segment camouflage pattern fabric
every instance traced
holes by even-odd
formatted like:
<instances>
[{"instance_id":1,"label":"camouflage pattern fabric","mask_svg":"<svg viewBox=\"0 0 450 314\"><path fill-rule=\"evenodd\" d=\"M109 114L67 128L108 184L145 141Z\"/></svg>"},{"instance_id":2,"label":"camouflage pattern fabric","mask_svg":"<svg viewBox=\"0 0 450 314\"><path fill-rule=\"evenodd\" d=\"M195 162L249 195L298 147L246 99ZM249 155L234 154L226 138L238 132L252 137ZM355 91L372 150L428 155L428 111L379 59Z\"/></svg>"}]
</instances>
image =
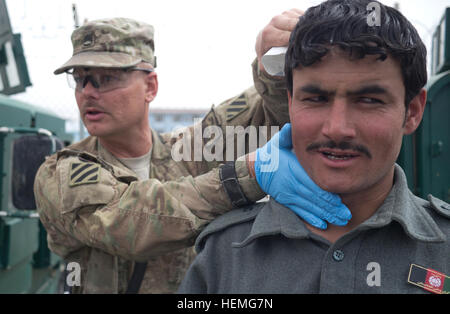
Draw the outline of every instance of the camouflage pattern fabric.
<instances>
[{"instance_id":1,"label":"camouflage pattern fabric","mask_svg":"<svg viewBox=\"0 0 450 314\"><path fill-rule=\"evenodd\" d=\"M148 24L125 18L115 18L111 19L104 19L87 22L72 33L73 54L72 58L63 65L53 72L56 74L60 74L73 67L93 67L116 68L126 68L134 66L141 62L146 62L151 64L156 68L156 58L154 54L154 27Z\"/></svg>"},{"instance_id":2,"label":"camouflage pattern fabric","mask_svg":"<svg viewBox=\"0 0 450 314\"><path fill-rule=\"evenodd\" d=\"M74 144L47 158L37 173L34 189L37 206L40 218L48 233L49 248L68 262L78 262L81 267L81 286L74 288L73 293L124 293L133 270L134 261L148 262L140 293L172 293L176 291L194 257L193 245L196 237L206 224L219 215L231 209L232 205L221 185L216 162L173 161L170 150L175 141L170 134L159 135L152 130L153 146L151 156L150 179L140 181L134 173L100 145L95 136ZM228 125L284 125L288 120L288 106L283 82L271 80L257 71L258 65L254 62L253 67L256 90L252 88L210 110L201 123L203 129L212 124L224 128ZM236 165L237 177L249 200L256 201L265 196L254 179L249 178L245 160L240 160ZM231 119L226 117L235 100L245 99L246 105ZM194 126L185 130L193 133Z\"/></svg>"}]
</instances>

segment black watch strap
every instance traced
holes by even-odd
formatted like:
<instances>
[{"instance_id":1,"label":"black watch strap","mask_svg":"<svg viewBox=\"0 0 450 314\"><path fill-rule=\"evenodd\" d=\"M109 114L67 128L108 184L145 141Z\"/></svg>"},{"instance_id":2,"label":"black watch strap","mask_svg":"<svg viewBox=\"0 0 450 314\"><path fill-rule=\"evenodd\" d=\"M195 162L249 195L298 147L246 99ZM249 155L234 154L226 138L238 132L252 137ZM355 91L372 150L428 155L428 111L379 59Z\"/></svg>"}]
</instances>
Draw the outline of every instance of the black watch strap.
<instances>
[{"instance_id":1,"label":"black watch strap","mask_svg":"<svg viewBox=\"0 0 450 314\"><path fill-rule=\"evenodd\" d=\"M241 188L238 180L236 175L235 166L235 161L231 162L228 162L220 166L219 173L220 179L223 186L230 200L234 207L240 207L252 204L247 198L243 192Z\"/></svg>"}]
</instances>

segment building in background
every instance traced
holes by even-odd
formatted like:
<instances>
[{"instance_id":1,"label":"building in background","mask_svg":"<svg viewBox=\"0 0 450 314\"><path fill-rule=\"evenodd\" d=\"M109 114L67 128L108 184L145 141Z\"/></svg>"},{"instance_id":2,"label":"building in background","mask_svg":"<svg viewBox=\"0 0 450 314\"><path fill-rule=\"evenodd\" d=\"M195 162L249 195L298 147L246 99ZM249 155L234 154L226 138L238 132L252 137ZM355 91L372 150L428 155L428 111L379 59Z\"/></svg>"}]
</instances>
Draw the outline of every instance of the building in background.
<instances>
[{"instance_id":1,"label":"building in background","mask_svg":"<svg viewBox=\"0 0 450 314\"><path fill-rule=\"evenodd\" d=\"M158 109L150 109L149 118L152 129L160 133L170 132L177 129L181 127L192 125L196 120L203 118L209 109Z\"/></svg>"}]
</instances>

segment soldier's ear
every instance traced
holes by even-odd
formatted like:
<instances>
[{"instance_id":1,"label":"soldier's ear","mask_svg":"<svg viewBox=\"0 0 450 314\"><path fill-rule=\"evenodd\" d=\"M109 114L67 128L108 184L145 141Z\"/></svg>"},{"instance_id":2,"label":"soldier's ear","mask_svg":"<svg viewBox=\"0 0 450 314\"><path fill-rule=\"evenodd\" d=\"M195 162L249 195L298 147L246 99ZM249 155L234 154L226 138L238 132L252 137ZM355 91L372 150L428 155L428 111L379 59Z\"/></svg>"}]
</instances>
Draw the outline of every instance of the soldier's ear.
<instances>
[{"instance_id":1,"label":"soldier's ear","mask_svg":"<svg viewBox=\"0 0 450 314\"><path fill-rule=\"evenodd\" d=\"M150 103L156 97L158 90L158 82L157 75L155 72L151 72L146 75L145 82L146 83L145 98L146 102Z\"/></svg>"},{"instance_id":2,"label":"soldier's ear","mask_svg":"<svg viewBox=\"0 0 450 314\"><path fill-rule=\"evenodd\" d=\"M414 97L411 101L408 107L406 114L404 125L404 134L408 135L414 132L420 124L422 119L426 103L427 97L427 91L424 89L422 89L419 94Z\"/></svg>"}]
</instances>

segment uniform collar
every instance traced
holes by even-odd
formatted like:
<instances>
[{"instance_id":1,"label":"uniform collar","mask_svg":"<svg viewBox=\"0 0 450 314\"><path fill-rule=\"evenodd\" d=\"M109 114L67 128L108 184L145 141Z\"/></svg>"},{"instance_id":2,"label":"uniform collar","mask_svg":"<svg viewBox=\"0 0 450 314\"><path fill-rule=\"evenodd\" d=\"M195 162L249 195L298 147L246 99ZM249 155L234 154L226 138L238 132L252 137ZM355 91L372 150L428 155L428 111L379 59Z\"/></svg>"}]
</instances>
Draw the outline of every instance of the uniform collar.
<instances>
[{"instance_id":1,"label":"uniform collar","mask_svg":"<svg viewBox=\"0 0 450 314\"><path fill-rule=\"evenodd\" d=\"M405 173L400 166L395 165L395 172L394 176L395 180L394 186L386 199L382 205L372 217L362 224L364 226L374 227L387 225L392 221L398 222L409 237L420 241L429 242L446 242L446 236L440 229L432 217L425 208L430 206L428 201L422 199L416 196L409 190Z\"/></svg>"},{"instance_id":2,"label":"uniform collar","mask_svg":"<svg viewBox=\"0 0 450 314\"><path fill-rule=\"evenodd\" d=\"M152 160L159 159L165 159L171 157L171 150L165 143L165 142L159 133L151 129L152 137L152 153L151 158Z\"/></svg>"},{"instance_id":3,"label":"uniform collar","mask_svg":"<svg viewBox=\"0 0 450 314\"><path fill-rule=\"evenodd\" d=\"M244 247L259 237L273 235L281 234L288 238L299 239L307 238L310 232L306 227L302 220L294 213L289 209L278 203L271 198L261 209L257 216L256 216L249 235L241 242L232 244L235 247Z\"/></svg>"},{"instance_id":4,"label":"uniform collar","mask_svg":"<svg viewBox=\"0 0 450 314\"><path fill-rule=\"evenodd\" d=\"M101 145L96 136L88 136L88 137L67 147L67 149L73 150L90 154L91 155L96 158L99 157L104 161L112 165L119 167L124 167L117 159L114 155L113 155Z\"/></svg>"},{"instance_id":5,"label":"uniform collar","mask_svg":"<svg viewBox=\"0 0 450 314\"><path fill-rule=\"evenodd\" d=\"M420 241L429 242L442 242L446 241L446 237L426 210L428 202L413 195L409 190L407 184L406 177L400 166L395 165L395 182L393 188L384 202L374 215L351 232L357 232L363 230L383 227L389 224L393 221L397 221L409 237ZM259 237L271 235L280 234L288 238L297 239L301 239L308 238L311 233L306 227L304 222L294 213L289 209L271 199L261 209L255 219L249 235L242 242L233 244L234 247L243 247Z\"/></svg>"},{"instance_id":6,"label":"uniform collar","mask_svg":"<svg viewBox=\"0 0 450 314\"><path fill-rule=\"evenodd\" d=\"M98 153L101 158L107 162L116 166L120 167L122 164L117 158L102 146L98 140L98 138L90 136L85 141L84 149L94 154ZM161 137L157 132L151 129L152 139L151 160L158 159L164 159L170 156L170 149L163 143L163 139Z\"/></svg>"}]
</instances>

